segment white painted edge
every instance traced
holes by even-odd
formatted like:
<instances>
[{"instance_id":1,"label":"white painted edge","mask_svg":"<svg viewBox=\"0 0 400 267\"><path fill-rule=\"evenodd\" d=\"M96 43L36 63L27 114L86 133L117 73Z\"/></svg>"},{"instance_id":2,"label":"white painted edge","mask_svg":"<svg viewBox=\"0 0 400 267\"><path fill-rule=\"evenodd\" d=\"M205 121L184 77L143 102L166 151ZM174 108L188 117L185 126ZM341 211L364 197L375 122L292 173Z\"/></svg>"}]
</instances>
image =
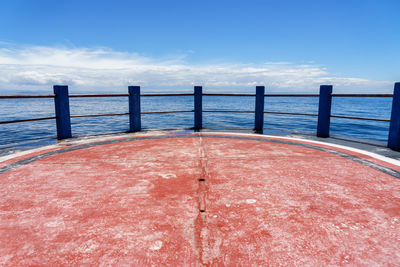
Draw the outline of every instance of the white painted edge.
<instances>
[{"instance_id":1,"label":"white painted edge","mask_svg":"<svg viewBox=\"0 0 400 267\"><path fill-rule=\"evenodd\" d=\"M156 136L161 136L166 134L164 133L150 132L140 133L142 134L134 133L119 134L112 136L82 136L75 139L67 139L59 143L36 148L18 152L8 155L0 157L0 163L14 158L38 152L45 150L57 148L64 148L67 144L72 146L90 143L92 142L103 141L111 139L121 138L128 137L135 137Z\"/></svg>"},{"instance_id":2,"label":"white painted edge","mask_svg":"<svg viewBox=\"0 0 400 267\"><path fill-rule=\"evenodd\" d=\"M11 159L22 156L33 153L38 152L45 150L59 147L59 145L50 145L42 147L41 147L24 151L19 152L4 156L0 157L0 162L3 162L8 160Z\"/></svg>"},{"instance_id":3,"label":"white painted edge","mask_svg":"<svg viewBox=\"0 0 400 267\"><path fill-rule=\"evenodd\" d=\"M289 140L298 141L315 144L319 144L326 145L332 147L343 149L354 152L369 156L376 159L392 164L398 166L400 166L400 161L395 159L394 159L384 156L371 152L360 149L355 148L342 145L339 145L326 142L311 140L300 138L286 137L282 136L266 135L251 134L239 133L233 133L211 132L203 132L203 134L208 134L213 133L211 134L232 135L246 136L253 137L261 138L282 139Z\"/></svg>"},{"instance_id":4,"label":"white painted edge","mask_svg":"<svg viewBox=\"0 0 400 267\"><path fill-rule=\"evenodd\" d=\"M261 138L283 139L286 140L299 141L314 144L320 144L328 146L342 149L366 155L379 160L398 166L400 166L400 161L371 152L359 149L346 146L340 145L324 142L299 138L269 135L263 135L253 134L239 133L217 132L200 132L194 134L207 134L224 135L245 136ZM99 141L118 138L126 136L127 137L133 137L154 136L158 136L167 135L164 133L156 133L152 133L138 134L130 134L114 136L102 137L97 137L80 140L76 140L76 142L71 142L71 145L76 145L88 143L95 141ZM32 153L38 152L49 149L64 147L66 143L61 143L59 144L51 145L37 148L29 150L19 152L6 156L0 157L0 162L1 162Z\"/></svg>"}]
</instances>

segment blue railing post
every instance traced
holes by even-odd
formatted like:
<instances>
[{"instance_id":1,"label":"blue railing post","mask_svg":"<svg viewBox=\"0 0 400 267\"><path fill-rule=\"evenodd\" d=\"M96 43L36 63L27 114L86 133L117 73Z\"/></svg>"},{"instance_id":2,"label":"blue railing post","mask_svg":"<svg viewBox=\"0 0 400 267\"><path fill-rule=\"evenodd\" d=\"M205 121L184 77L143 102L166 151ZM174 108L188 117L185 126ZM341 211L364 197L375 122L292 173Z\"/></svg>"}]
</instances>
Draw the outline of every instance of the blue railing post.
<instances>
[{"instance_id":1,"label":"blue railing post","mask_svg":"<svg viewBox=\"0 0 400 267\"><path fill-rule=\"evenodd\" d=\"M194 129L197 131L201 129L202 129L202 86L195 86L194 89Z\"/></svg>"},{"instance_id":2,"label":"blue railing post","mask_svg":"<svg viewBox=\"0 0 400 267\"><path fill-rule=\"evenodd\" d=\"M53 85L53 91L55 95L54 101L55 103L56 126L57 128L57 139L61 140L62 139L71 138L72 136L71 130L70 111L69 103L68 86L62 85Z\"/></svg>"},{"instance_id":3,"label":"blue railing post","mask_svg":"<svg viewBox=\"0 0 400 267\"><path fill-rule=\"evenodd\" d=\"M263 133L264 115L264 101L265 87L263 86L256 86L256 90L255 109L255 126L254 128L255 132L259 133Z\"/></svg>"},{"instance_id":4,"label":"blue railing post","mask_svg":"<svg viewBox=\"0 0 400 267\"><path fill-rule=\"evenodd\" d=\"M129 116L130 128L130 132L137 132L141 130L141 117L140 96L140 86L130 86L128 87L129 97Z\"/></svg>"},{"instance_id":5,"label":"blue railing post","mask_svg":"<svg viewBox=\"0 0 400 267\"><path fill-rule=\"evenodd\" d=\"M392 107L390 124L388 140L388 147L394 150L399 151L400 151L400 84L399 82L394 84L394 89L392 103Z\"/></svg>"},{"instance_id":6,"label":"blue railing post","mask_svg":"<svg viewBox=\"0 0 400 267\"><path fill-rule=\"evenodd\" d=\"M331 108L332 98L331 93L332 95L332 85L321 85L320 87L319 102L318 119L317 132L317 136L320 137L329 137L330 125Z\"/></svg>"}]
</instances>

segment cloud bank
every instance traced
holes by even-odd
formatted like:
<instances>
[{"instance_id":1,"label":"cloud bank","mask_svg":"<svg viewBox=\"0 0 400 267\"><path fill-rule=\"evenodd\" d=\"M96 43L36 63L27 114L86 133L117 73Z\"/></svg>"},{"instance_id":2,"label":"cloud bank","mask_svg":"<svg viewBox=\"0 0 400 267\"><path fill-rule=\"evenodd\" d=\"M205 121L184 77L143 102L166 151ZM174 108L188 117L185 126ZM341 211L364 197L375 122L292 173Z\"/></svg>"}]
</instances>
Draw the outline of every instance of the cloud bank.
<instances>
[{"instance_id":1,"label":"cloud bank","mask_svg":"<svg viewBox=\"0 0 400 267\"><path fill-rule=\"evenodd\" d=\"M229 63L193 65L185 61L184 56L178 56L174 59L145 57L135 53L120 52L105 48L76 48L60 47L27 46L23 47L0 47L0 92L43 91L50 91L53 84L65 84L70 86L70 90L74 92L125 92L128 85L140 85L144 90L159 89L176 90L189 89L196 85L202 85L207 90L213 91L220 90L227 92L236 91L254 91L255 85L265 85L268 92L317 92L320 84L333 84L335 92L390 92L393 87L393 81L380 81L357 78L345 77L329 73L326 67L312 64L296 64L288 62L266 62L262 64L235 64Z\"/></svg>"}]
</instances>

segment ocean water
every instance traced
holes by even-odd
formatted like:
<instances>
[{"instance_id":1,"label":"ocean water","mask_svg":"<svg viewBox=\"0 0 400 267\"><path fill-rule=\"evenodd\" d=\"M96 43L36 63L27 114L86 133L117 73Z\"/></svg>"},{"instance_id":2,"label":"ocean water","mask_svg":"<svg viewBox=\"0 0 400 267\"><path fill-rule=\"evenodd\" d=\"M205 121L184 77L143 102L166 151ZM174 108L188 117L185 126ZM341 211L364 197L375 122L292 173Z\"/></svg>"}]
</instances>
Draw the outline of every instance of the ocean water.
<instances>
[{"instance_id":1,"label":"ocean water","mask_svg":"<svg viewBox=\"0 0 400 267\"><path fill-rule=\"evenodd\" d=\"M40 121L6 124L0 124L0 149L6 147L37 140L48 140L56 138L56 131L55 120ZM367 98L333 97L332 114L352 116L390 119L391 105L391 98ZM16 120L54 116L54 99L0 99L0 121ZM387 141L389 122L382 122L331 118L331 134L380 141ZM129 116L113 116L111 117L71 118L71 123L73 136L78 136L120 132L126 132L129 127ZM70 105L71 115L101 114L108 113L123 113L128 112L128 97L118 97L116 98L70 98ZM316 133L317 117L289 115L281 115L265 114L264 125L266 133L292 132L297 133ZM295 98L283 97L265 97L265 111L304 113L318 113L318 97L299 97ZM222 113L203 113L203 127L219 129L242 128L254 128L254 114ZM164 129L187 128L193 127L193 113L180 113L176 114L142 114L142 129ZM142 111L187 110L193 110L193 96L168 97L142 97L141 102ZM254 110L254 97L210 96L203 96L203 110Z\"/></svg>"}]
</instances>

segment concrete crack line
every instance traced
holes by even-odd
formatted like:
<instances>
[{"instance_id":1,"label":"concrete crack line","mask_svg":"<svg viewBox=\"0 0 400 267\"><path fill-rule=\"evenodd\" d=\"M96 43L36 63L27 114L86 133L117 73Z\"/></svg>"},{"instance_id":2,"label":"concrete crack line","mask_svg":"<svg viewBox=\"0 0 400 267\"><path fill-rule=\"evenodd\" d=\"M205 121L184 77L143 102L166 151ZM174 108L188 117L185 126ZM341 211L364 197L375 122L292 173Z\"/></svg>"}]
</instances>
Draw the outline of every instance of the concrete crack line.
<instances>
[{"instance_id":1,"label":"concrete crack line","mask_svg":"<svg viewBox=\"0 0 400 267\"><path fill-rule=\"evenodd\" d=\"M207 158L202 137L199 134L199 142L200 140L199 148L200 164L201 172L200 177L197 178L199 183L198 192L198 202L199 212L198 217L196 221L196 236L198 241L199 255L199 260L202 265L206 266L210 264L210 247L208 223L207 206L207 182L209 178L209 175L207 163Z\"/></svg>"}]
</instances>

